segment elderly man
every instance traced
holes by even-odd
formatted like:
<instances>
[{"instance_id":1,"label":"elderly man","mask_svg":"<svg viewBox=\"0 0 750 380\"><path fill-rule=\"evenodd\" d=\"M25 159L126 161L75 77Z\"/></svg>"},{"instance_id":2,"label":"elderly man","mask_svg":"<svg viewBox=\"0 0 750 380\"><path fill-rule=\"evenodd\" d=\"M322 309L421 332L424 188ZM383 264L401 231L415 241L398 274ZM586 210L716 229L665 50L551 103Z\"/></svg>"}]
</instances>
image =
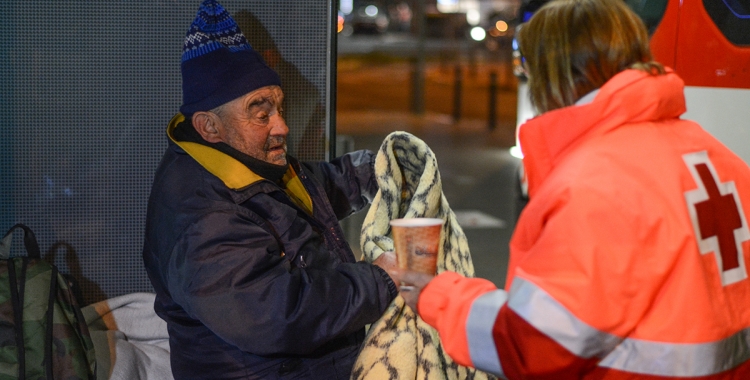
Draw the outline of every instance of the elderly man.
<instances>
[{"instance_id":1,"label":"elderly man","mask_svg":"<svg viewBox=\"0 0 750 380\"><path fill-rule=\"evenodd\" d=\"M383 255L374 265L356 261L337 221L367 206L377 188L373 175L373 153L366 151L353 152L329 162L301 163L286 154L287 127L281 106L284 96L278 76L250 46L230 15L213 0L204 1L186 37L181 67L183 82L183 105L168 126L169 145L157 170L149 201L143 259L156 293L155 310L168 324L174 378L273 379L277 378L348 379L364 335L364 326L377 320L398 292L387 270L393 267L393 255Z\"/></svg>"}]
</instances>

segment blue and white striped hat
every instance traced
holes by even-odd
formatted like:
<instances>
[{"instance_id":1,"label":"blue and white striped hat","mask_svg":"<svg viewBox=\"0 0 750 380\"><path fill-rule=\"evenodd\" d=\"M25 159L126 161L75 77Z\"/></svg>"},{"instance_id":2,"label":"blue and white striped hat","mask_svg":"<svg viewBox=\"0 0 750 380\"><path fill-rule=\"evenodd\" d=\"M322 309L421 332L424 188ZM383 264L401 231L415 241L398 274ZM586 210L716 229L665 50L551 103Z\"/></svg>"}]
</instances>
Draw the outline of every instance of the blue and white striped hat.
<instances>
[{"instance_id":1,"label":"blue and white striped hat","mask_svg":"<svg viewBox=\"0 0 750 380\"><path fill-rule=\"evenodd\" d=\"M280 78L274 70L267 66L262 58L249 44L236 23L225 9L216 0L205 0L200 6L196 16L185 38L181 64L183 100L180 110L183 115L190 115L198 111L207 111L263 87L274 85L280 86Z\"/></svg>"}]
</instances>

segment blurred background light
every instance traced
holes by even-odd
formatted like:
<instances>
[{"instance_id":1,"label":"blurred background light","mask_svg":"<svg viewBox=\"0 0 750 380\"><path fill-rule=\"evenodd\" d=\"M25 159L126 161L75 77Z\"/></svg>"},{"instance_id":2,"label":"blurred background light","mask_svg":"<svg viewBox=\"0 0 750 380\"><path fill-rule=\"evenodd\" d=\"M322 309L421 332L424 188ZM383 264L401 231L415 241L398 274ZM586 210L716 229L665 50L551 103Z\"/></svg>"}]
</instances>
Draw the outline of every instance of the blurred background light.
<instances>
[{"instance_id":1,"label":"blurred background light","mask_svg":"<svg viewBox=\"0 0 750 380\"><path fill-rule=\"evenodd\" d=\"M506 21L500 20L498 21L497 21L495 25L496 29L500 31L501 32L506 32L508 29L508 25Z\"/></svg>"},{"instance_id":2,"label":"blurred background light","mask_svg":"<svg viewBox=\"0 0 750 380\"><path fill-rule=\"evenodd\" d=\"M353 0L340 0L340 4L339 7L340 11L346 15L350 14L352 12L353 8Z\"/></svg>"},{"instance_id":3,"label":"blurred background light","mask_svg":"<svg viewBox=\"0 0 750 380\"><path fill-rule=\"evenodd\" d=\"M450 13L457 12L459 9L459 1L457 0L437 0L437 7L438 11L445 13Z\"/></svg>"},{"instance_id":4,"label":"blurred background light","mask_svg":"<svg viewBox=\"0 0 750 380\"><path fill-rule=\"evenodd\" d=\"M517 145L515 146L514 146L509 149L509 153L514 157L521 159L523 158L523 154L520 147Z\"/></svg>"},{"instance_id":5,"label":"blurred background light","mask_svg":"<svg viewBox=\"0 0 750 380\"><path fill-rule=\"evenodd\" d=\"M471 9L466 11L466 18L467 22L471 25L477 25L479 24L481 19L481 15L478 9Z\"/></svg>"},{"instance_id":6,"label":"blurred background light","mask_svg":"<svg viewBox=\"0 0 750 380\"><path fill-rule=\"evenodd\" d=\"M365 12L367 16L373 17L377 16L378 12L378 10L377 6L373 5L369 5L365 8Z\"/></svg>"},{"instance_id":7,"label":"blurred background light","mask_svg":"<svg viewBox=\"0 0 750 380\"><path fill-rule=\"evenodd\" d=\"M470 34L472 38L476 41L480 41L484 40L486 36L486 32L485 31L482 27L477 26L472 28Z\"/></svg>"}]
</instances>

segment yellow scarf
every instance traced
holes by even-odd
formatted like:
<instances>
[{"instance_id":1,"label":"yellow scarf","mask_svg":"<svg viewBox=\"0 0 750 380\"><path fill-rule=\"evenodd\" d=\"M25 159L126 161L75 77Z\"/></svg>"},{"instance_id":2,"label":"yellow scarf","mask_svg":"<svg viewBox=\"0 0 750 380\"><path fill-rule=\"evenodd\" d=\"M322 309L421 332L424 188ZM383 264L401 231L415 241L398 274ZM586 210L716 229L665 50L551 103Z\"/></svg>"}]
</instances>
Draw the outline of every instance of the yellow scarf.
<instances>
[{"instance_id":1,"label":"yellow scarf","mask_svg":"<svg viewBox=\"0 0 750 380\"><path fill-rule=\"evenodd\" d=\"M169 138L179 146L209 172L218 178L229 188L235 190L242 189L256 182L264 179L238 160L216 149L199 143L184 141L176 141L172 133L179 123L183 122L185 118L183 114L178 114L170 121L167 131ZM313 209L312 199L300 180L296 172L290 165L282 179L285 186L284 190L297 205L312 215Z\"/></svg>"}]
</instances>

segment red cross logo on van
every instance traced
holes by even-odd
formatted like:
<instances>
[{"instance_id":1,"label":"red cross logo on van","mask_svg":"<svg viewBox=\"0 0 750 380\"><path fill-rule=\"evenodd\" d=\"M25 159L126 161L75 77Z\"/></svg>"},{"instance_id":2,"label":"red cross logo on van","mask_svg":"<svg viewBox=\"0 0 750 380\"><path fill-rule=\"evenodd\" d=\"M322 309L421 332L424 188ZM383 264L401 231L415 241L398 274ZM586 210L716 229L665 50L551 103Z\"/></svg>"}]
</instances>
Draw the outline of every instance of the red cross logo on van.
<instances>
[{"instance_id":1,"label":"red cross logo on van","mask_svg":"<svg viewBox=\"0 0 750 380\"><path fill-rule=\"evenodd\" d=\"M750 232L747 226L747 222L733 181L721 182L712 163L705 150L697 153L685 154L683 158L698 187L697 189L686 192L685 196L700 251L703 254L713 253L724 286L747 278L742 247L742 242L750 240Z\"/></svg>"}]
</instances>

